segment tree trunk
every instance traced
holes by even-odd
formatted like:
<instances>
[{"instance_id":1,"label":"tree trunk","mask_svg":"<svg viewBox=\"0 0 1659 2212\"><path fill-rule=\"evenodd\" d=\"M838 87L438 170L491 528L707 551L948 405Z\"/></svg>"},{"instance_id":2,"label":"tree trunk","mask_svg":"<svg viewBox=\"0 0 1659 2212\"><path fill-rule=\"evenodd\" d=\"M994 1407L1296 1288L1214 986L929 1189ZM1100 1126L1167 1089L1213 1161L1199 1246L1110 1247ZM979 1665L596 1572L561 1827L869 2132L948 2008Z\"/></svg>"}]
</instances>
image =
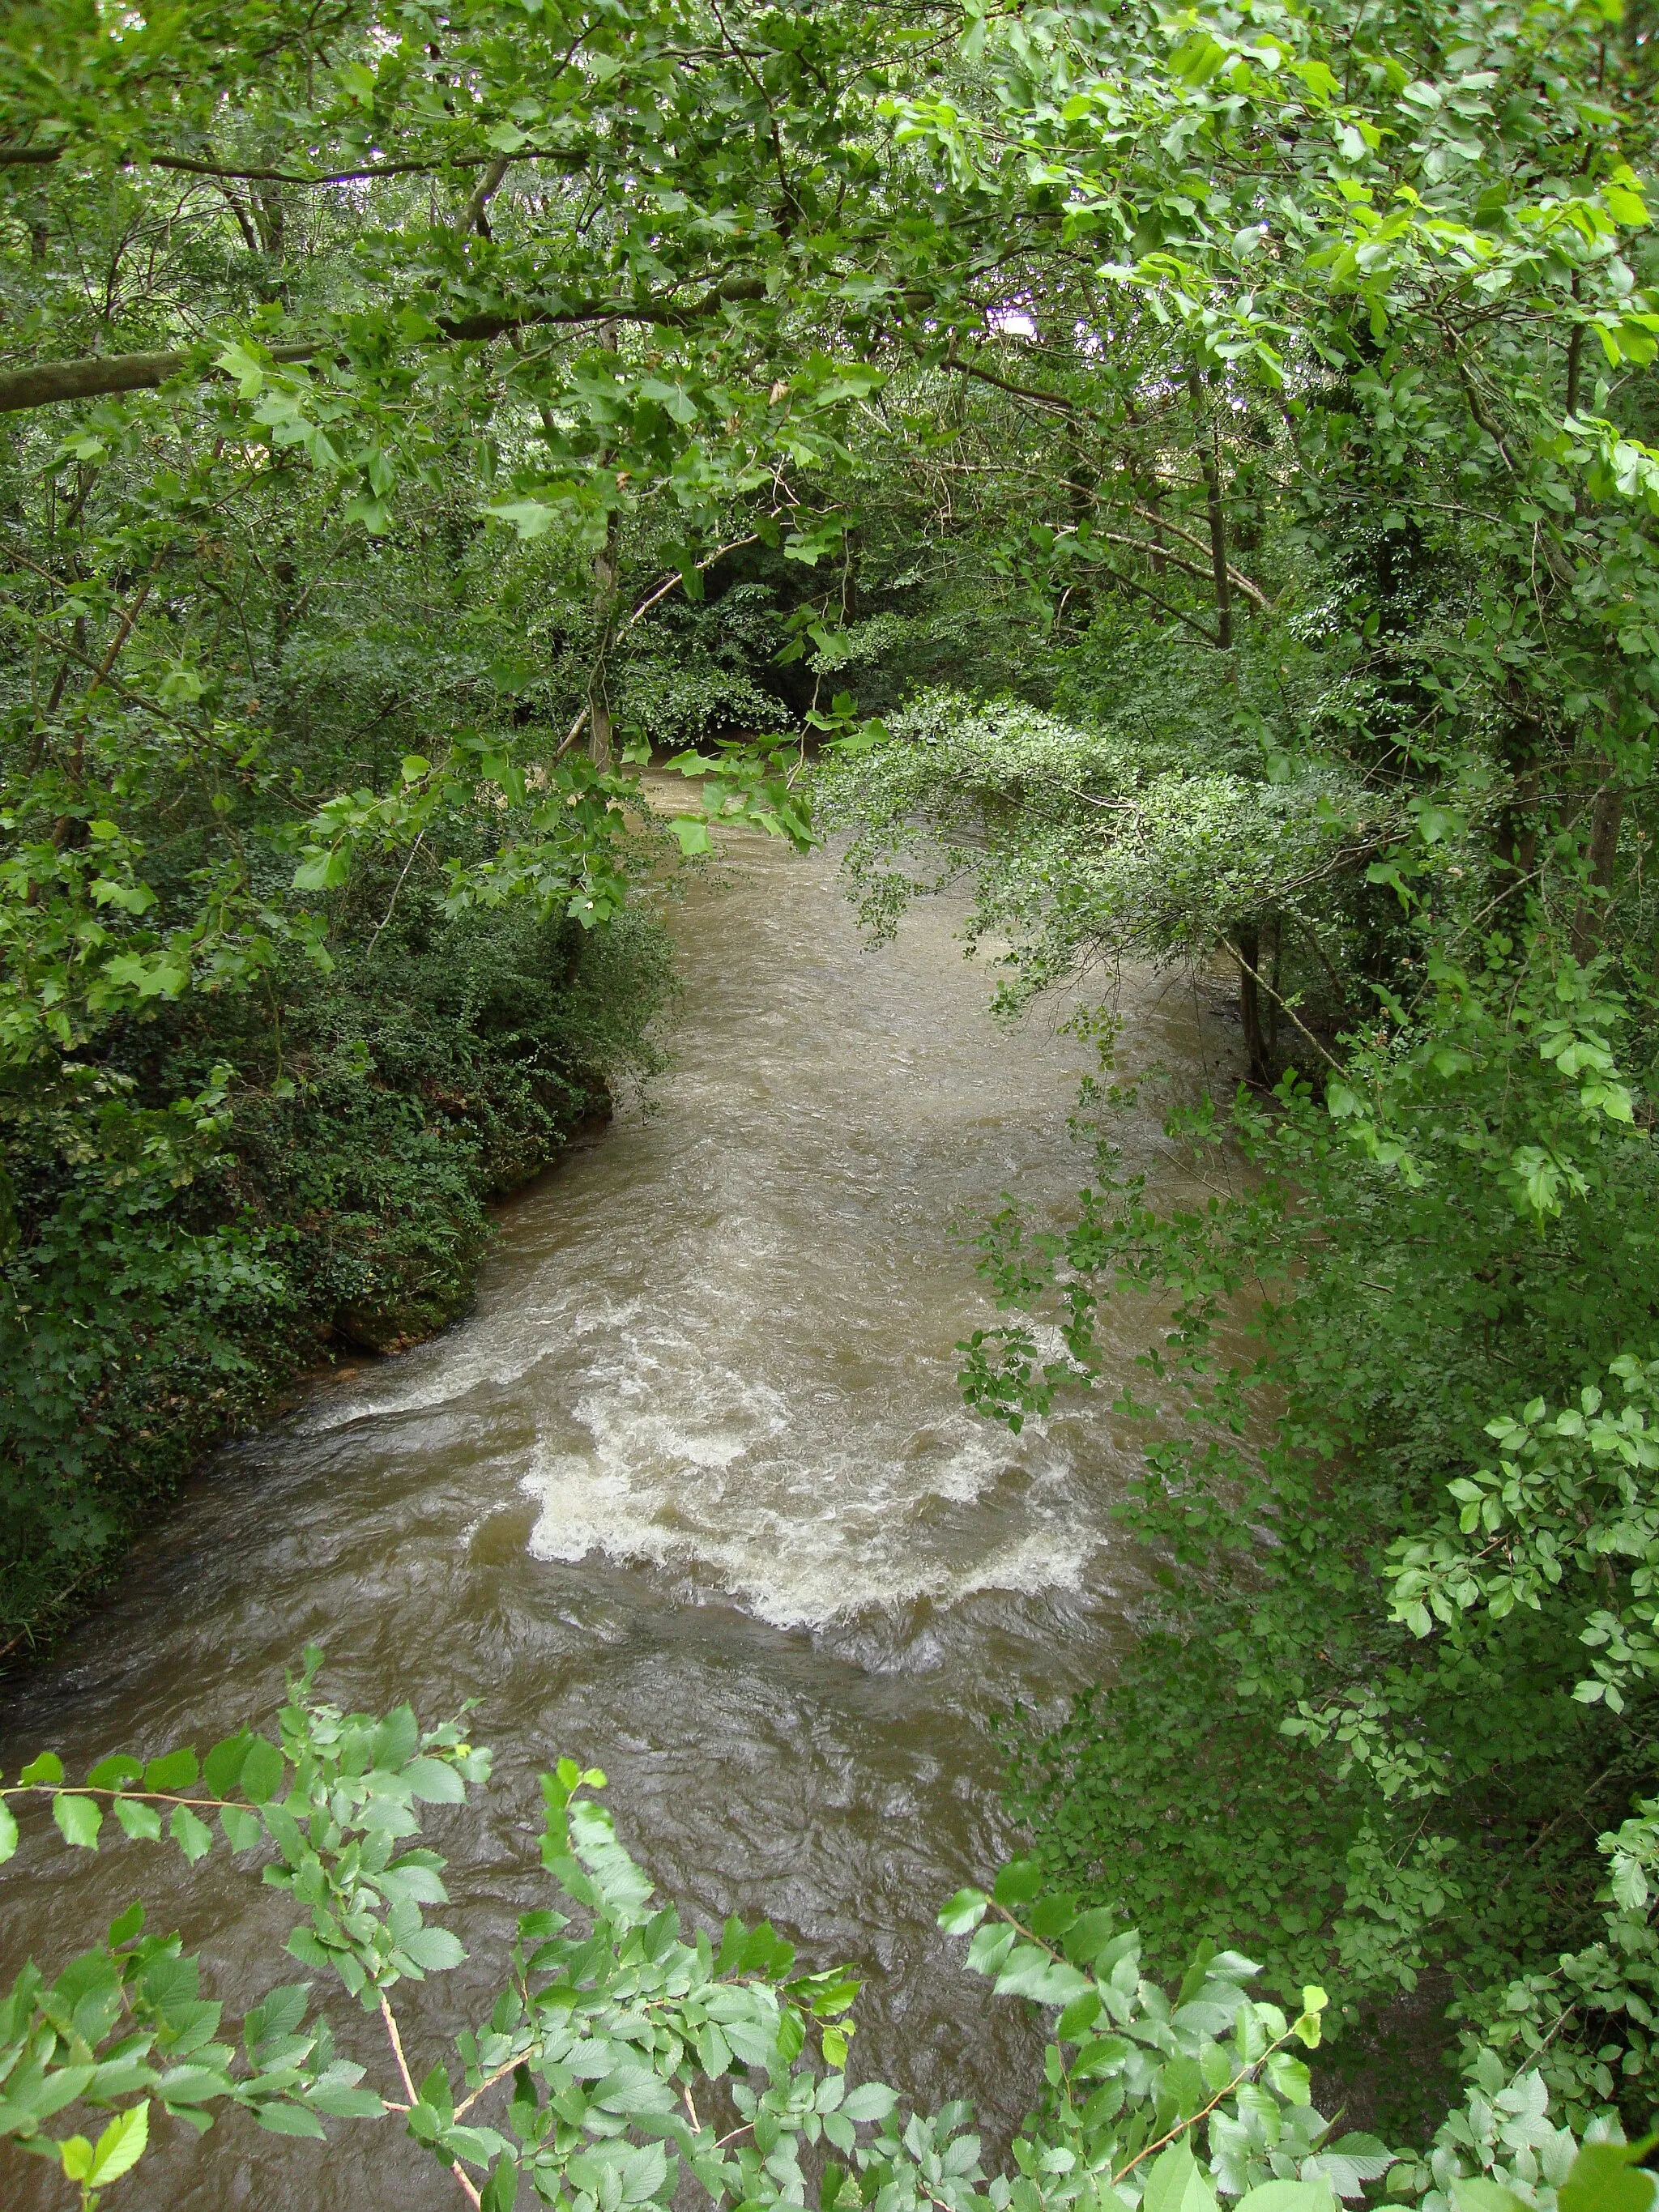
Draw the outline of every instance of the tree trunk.
<instances>
[{"instance_id":1,"label":"tree trunk","mask_svg":"<svg viewBox=\"0 0 1659 2212\"><path fill-rule=\"evenodd\" d=\"M614 764L613 727L608 703L606 665L615 608L617 570L617 520L615 508L608 514L605 541L593 559L594 605L599 629L599 641L590 682L589 705L590 724L589 750L595 767L606 771Z\"/></svg>"},{"instance_id":2,"label":"tree trunk","mask_svg":"<svg viewBox=\"0 0 1659 2212\"><path fill-rule=\"evenodd\" d=\"M589 687L589 754L596 768L608 771L614 763L613 727L608 703L607 664L616 606L618 560L617 512L614 506L608 508L605 539L593 558L593 603L598 636ZM600 325L596 341L603 350L615 355L618 349L617 327L614 321ZM607 467L612 457L608 447L600 449L600 467Z\"/></svg>"},{"instance_id":3,"label":"tree trunk","mask_svg":"<svg viewBox=\"0 0 1659 2212\"><path fill-rule=\"evenodd\" d=\"M1259 982L1261 952L1259 927L1254 921L1239 928L1237 943L1239 957L1241 1002L1247 1060L1247 1080L1263 1088L1270 1083L1267 1047L1263 1030Z\"/></svg>"},{"instance_id":4,"label":"tree trunk","mask_svg":"<svg viewBox=\"0 0 1659 2212\"><path fill-rule=\"evenodd\" d=\"M1195 368L1189 374L1189 388L1200 421L1199 460L1206 487L1217 621L1217 646L1224 651L1233 645L1231 591L1220 476L1218 436L1206 402L1200 375Z\"/></svg>"},{"instance_id":5,"label":"tree trunk","mask_svg":"<svg viewBox=\"0 0 1659 2212\"><path fill-rule=\"evenodd\" d=\"M1589 855L1590 887L1602 896L1582 900L1572 927L1572 950L1581 963L1589 960L1601 949L1607 896L1613 884L1625 795L1622 786L1610 778L1598 789L1591 807L1591 833Z\"/></svg>"}]
</instances>

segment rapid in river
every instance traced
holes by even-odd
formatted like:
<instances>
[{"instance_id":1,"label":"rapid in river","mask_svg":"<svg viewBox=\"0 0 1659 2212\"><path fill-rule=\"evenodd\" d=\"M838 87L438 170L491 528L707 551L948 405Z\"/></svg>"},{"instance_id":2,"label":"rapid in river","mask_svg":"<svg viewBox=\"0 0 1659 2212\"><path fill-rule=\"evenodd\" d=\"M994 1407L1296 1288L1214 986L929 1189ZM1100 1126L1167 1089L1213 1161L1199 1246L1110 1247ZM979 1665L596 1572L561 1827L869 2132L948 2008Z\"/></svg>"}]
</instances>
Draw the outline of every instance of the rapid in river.
<instances>
[{"instance_id":1,"label":"rapid in river","mask_svg":"<svg viewBox=\"0 0 1659 2212\"><path fill-rule=\"evenodd\" d=\"M933 1923L939 1902L1015 1847L999 1801L995 1718L1023 1702L1050 1716L1122 1650L1146 1586L1146 1567L1108 1516L1138 1443L1109 1413L1108 1392L1012 1437L963 1409L955 1343L993 1315L968 1249L949 1234L1013 1192L1044 1212L1068 1201L1087 1167L1066 1131L1085 1051L1044 1006L1011 1027L992 1019L986 968L963 959L959 908L924 904L886 947L862 944L832 862L745 835L672 912L685 993L669 1073L596 1139L506 1206L471 1316L426 1346L319 1381L276 1427L220 1454L128 1565L123 1588L0 1712L0 1765L54 1746L76 1777L106 1751L208 1743L246 1721L269 1729L285 1667L310 1639L326 1647L325 1695L377 1712L408 1697L428 1723L474 1698L473 1740L496 1747L495 1780L477 1809L433 1808L425 1838L444 1853L469 1966L398 1997L417 2077L503 1972L513 1914L552 1898L537 1859L537 1772L564 1753L605 1766L621 1838L692 1916L769 1917L815 1965L855 1960L868 1975L850 2069L929 2102L969 2094L996 2130L1030 2101L1040 2042L1016 2004L992 2000ZM61 1848L39 1810L0 1888L0 1984L32 1954L51 1970L142 1890L155 1927L179 1927L233 2015L298 1970L281 1954L287 1903L216 1852L190 1877L177 1851L107 1839L97 1857ZM123 2212L319 2212L343 2204L419 2212L461 2203L452 2180L390 2123L332 2124L330 2146L280 2141L232 2112L202 2141L160 2118L157 2150L119 2189ZM1226 1075L1237 1067L1237 1036L1174 978L1126 980L1126 1060ZM0 2151L0 2199L16 2211L64 2200L40 2163ZM342 2048L392 2094L380 2027L333 1993ZM1164 1146L1152 1108L1127 1127L1129 1161L1159 1172Z\"/></svg>"}]
</instances>

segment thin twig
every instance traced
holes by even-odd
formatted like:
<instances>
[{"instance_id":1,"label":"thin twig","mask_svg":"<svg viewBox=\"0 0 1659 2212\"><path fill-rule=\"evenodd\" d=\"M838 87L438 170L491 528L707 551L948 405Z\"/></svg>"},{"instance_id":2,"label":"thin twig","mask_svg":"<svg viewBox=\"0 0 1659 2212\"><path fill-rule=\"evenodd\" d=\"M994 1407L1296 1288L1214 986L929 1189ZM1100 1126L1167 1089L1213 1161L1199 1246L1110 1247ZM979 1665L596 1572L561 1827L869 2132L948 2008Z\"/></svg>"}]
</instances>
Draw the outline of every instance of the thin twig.
<instances>
[{"instance_id":1,"label":"thin twig","mask_svg":"<svg viewBox=\"0 0 1659 2212\"><path fill-rule=\"evenodd\" d=\"M518 2066L525 2062L521 2057L508 2061L500 2067L453 2108L457 2120L492 2087L515 2070Z\"/></svg>"},{"instance_id":2,"label":"thin twig","mask_svg":"<svg viewBox=\"0 0 1659 2212\"><path fill-rule=\"evenodd\" d=\"M385 1991L380 1991L380 2008L402 2082L412 2105L420 2100L407 2063L398 2025Z\"/></svg>"},{"instance_id":3,"label":"thin twig","mask_svg":"<svg viewBox=\"0 0 1659 2212\"><path fill-rule=\"evenodd\" d=\"M411 2107L420 2101L405 2057L398 2028L386 1995L383 1989L380 1993L380 2008L402 2082L409 2097ZM471 2204L477 2209L482 2206L481 2194L470 2179L459 2160L451 2160L451 2170Z\"/></svg>"},{"instance_id":4,"label":"thin twig","mask_svg":"<svg viewBox=\"0 0 1659 2212\"><path fill-rule=\"evenodd\" d=\"M371 935L365 950L364 959L371 956L379 938L391 920L403 884L423 842L424 833L424 829L418 833L394 887L385 914Z\"/></svg>"},{"instance_id":5,"label":"thin twig","mask_svg":"<svg viewBox=\"0 0 1659 2212\"><path fill-rule=\"evenodd\" d=\"M1224 939L1221 940L1223 947L1285 1013L1329 1066L1340 1074L1345 1073L1341 1065L1304 1024L1292 1006L1269 985L1230 940Z\"/></svg>"},{"instance_id":6,"label":"thin twig","mask_svg":"<svg viewBox=\"0 0 1659 2212\"><path fill-rule=\"evenodd\" d=\"M96 669L83 696L83 705L109 676L150 592L155 572L154 567L150 574L145 578L120 618L115 635Z\"/></svg>"}]
</instances>

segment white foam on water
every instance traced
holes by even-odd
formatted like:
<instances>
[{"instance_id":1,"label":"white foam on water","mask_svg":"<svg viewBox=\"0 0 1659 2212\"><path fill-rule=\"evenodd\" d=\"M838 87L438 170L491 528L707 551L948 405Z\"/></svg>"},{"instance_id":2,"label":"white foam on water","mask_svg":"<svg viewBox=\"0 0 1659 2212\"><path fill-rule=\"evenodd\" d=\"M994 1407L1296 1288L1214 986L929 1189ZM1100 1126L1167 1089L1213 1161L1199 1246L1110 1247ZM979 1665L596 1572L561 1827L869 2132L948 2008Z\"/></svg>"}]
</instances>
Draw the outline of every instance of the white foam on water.
<instances>
[{"instance_id":1,"label":"white foam on water","mask_svg":"<svg viewBox=\"0 0 1659 2212\"><path fill-rule=\"evenodd\" d=\"M1018 1442L973 1424L959 1408L908 1437L865 1413L849 1429L836 1406L793 1408L781 1390L731 1374L681 1372L598 1378L573 1410L588 1441L538 1439L521 1484L538 1508L527 1549L540 1560L573 1562L597 1553L621 1565L642 1565L714 1587L774 1627L813 1627L925 1600L946 1606L980 1591L1075 1589L1102 1533L1073 1495L1069 1462L1034 1429Z\"/></svg>"}]
</instances>

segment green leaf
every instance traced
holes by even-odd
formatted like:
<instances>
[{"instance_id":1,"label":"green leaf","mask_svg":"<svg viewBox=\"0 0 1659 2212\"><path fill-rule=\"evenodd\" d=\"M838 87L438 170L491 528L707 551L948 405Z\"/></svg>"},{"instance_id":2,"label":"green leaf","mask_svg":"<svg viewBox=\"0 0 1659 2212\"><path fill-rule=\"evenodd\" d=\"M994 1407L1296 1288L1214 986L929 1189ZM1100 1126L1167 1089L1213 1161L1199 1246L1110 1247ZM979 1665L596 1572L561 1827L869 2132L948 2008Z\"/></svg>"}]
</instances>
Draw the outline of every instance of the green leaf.
<instances>
[{"instance_id":1,"label":"green leaf","mask_svg":"<svg viewBox=\"0 0 1659 2212\"><path fill-rule=\"evenodd\" d=\"M211 1847L211 1832L190 1808L180 1804L175 1808L168 1825L169 1832L190 1863L195 1864Z\"/></svg>"},{"instance_id":2,"label":"green leaf","mask_svg":"<svg viewBox=\"0 0 1659 2212\"><path fill-rule=\"evenodd\" d=\"M513 2212L519 2191L520 2168L511 2152L505 2152L498 2158L480 2195L480 2212Z\"/></svg>"},{"instance_id":3,"label":"green leaf","mask_svg":"<svg viewBox=\"0 0 1659 2212\"><path fill-rule=\"evenodd\" d=\"M672 818L667 826L678 842L683 855L688 858L713 853L713 842L707 823L696 817L682 816Z\"/></svg>"},{"instance_id":4,"label":"green leaf","mask_svg":"<svg viewBox=\"0 0 1659 2212\"><path fill-rule=\"evenodd\" d=\"M23 1769L19 1778L20 1784L28 1785L60 1784L64 1779L64 1771L61 1759L56 1753L48 1752L41 1754Z\"/></svg>"},{"instance_id":5,"label":"green leaf","mask_svg":"<svg viewBox=\"0 0 1659 2212\"><path fill-rule=\"evenodd\" d=\"M848 2094L841 2108L847 2118L859 2123L880 2121L887 2118L898 2104L897 2093L885 2084L872 2082L860 2085Z\"/></svg>"},{"instance_id":6,"label":"green leaf","mask_svg":"<svg viewBox=\"0 0 1659 2212\"><path fill-rule=\"evenodd\" d=\"M994 1901L1004 1908L1012 1910L1035 1898L1042 1888L1043 1878L1042 1869L1034 1860L1015 1860L1006 1864L998 1874L994 1888Z\"/></svg>"},{"instance_id":7,"label":"green leaf","mask_svg":"<svg viewBox=\"0 0 1659 2212\"><path fill-rule=\"evenodd\" d=\"M431 1803L458 1803L465 1801L465 1791L464 1784L453 1766L430 1757L420 1757L410 1761L402 1769L402 1778L408 1784L417 1801Z\"/></svg>"},{"instance_id":8,"label":"green leaf","mask_svg":"<svg viewBox=\"0 0 1659 2212\"><path fill-rule=\"evenodd\" d=\"M1521 2199L1495 2180L1483 2176L1454 2181L1451 2192L1455 2212L1528 2212ZM1594 2212L1605 2212L1599 2197L1594 2201ZM1580 2212L1591 2212L1590 2206L1580 2207Z\"/></svg>"},{"instance_id":9,"label":"green leaf","mask_svg":"<svg viewBox=\"0 0 1659 2212\"><path fill-rule=\"evenodd\" d=\"M284 1772L284 1759L277 1747L264 1739L256 1736L250 1741L240 1767L239 1780L240 1790L252 1804L264 1804L274 1797L280 1788Z\"/></svg>"},{"instance_id":10,"label":"green leaf","mask_svg":"<svg viewBox=\"0 0 1659 2212\"><path fill-rule=\"evenodd\" d=\"M149 1761L144 1768L143 1786L147 1791L169 1794L191 1787L198 1779L199 1767L196 1753L189 1747L182 1747Z\"/></svg>"},{"instance_id":11,"label":"green leaf","mask_svg":"<svg viewBox=\"0 0 1659 2212\"><path fill-rule=\"evenodd\" d=\"M9 1805L0 1799L0 1865L15 1856L18 1842L18 1829L16 1820Z\"/></svg>"},{"instance_id":12,"label":"green leaf","mask_svg":"<svg viewBox=\"0 0 1659 2212\"><path fill-rule=\"evenodd\" d=\"M1334 2212L1334 2201L1329 2181L1322 2179L1310 2181L1276 2180L1264 2184L1247 2192L1239 2201L1233 2212Z\"/></svg>"},{"instance_id":13,"label":"green leaf","mask_svg":"<svg viewBox=\"0 0 1659 2212\"><path fill-rule=\"evenodd\" d=\"M1216 2212L1216 2197L1208 2182L1200 2172L1188 2142L1184 2139L1166 2149L1153 2163L1149 2172L1141 2212Z\"/></svg>"},{"instance_id":14,"label":"green leaf","mask_svg":"<svg viewBox=\"0 0 1659 2212\"><path fill-rule=\"evenodd\" d=\"M103 1814L95 1800L87 1796L60 1791L51 1802L53 1818L66 1843L74 1846L95 1850Z\"/></svg>"},{"instance_id":15,"label":"green leaf","mask_svg":"<svg viewBox=\"0 0 1659 2212\"><path fill-rule=\"evenodd\" d=\"M127 2172L140 2160L148 2144L149 2101L143 2100L118 2114L102 2132L94 2148L86 2180L93 2186L102 2187Z\"/></svg>"},{"instance_id":16,"label":"green leaf","mask_svg":"<svg viewBox=\"0 0 1659 2212\"><path fill-rule=\"evenodd\" d=\"M1656 2197L1656 2176L1635 2165L1648 2146L1641 2144L1585 2143L1580 2150L1558 2195L1559 2212L1648 2212ZM1504 2212L1504 2207L1481 2206L1470 2208L1470 2212Z\"/></svg>"},{"instance_id":17,"label":"green leaf","mask_svg":"<svg viewBox=\"0 0 1659 2212\"><path fill-rule=\"evenodd\" d=\"M446 1929L422 1927L398 1942L398 1949L424 1972L440 1972L452 1969L464 1962L467 1954L457 1937Z\"/></svg>"},{"instance_id":18,"label":"green leaf","mask_svg":"<svg viewBox=\"0 0 1659 2212\"><path fill-rule=\"evenodd\" d=\"M983 1919L990 1902L983 1891L963 1887L951 1899L938 1917L938 1924L946 1933L955 1935L971 1933Z\"/></svg>"},{"instance_id":19,"label":"green leaf","mask_svg":"<svg viewBox=\"0 0 1659 2212\"><path fill-rule=\"evenodd\" d=\"M246 1808L226 1804L220 1811L220 1822L233 1850L238 1852L256 1847L263 1838L264 1831L257 1814Z\"/></svg>"},{"instance_id":20,"label":"green leaf","mask_svg":"<svg viewBox=\"0 0 1659 2212\"><path fill-rule=\"evenodd\" d=\"M118 1753L102 1759L88 1771L86 1779L88 1787L101 1790L116 1790L140 1778L143 1772L143 1763L130 1754Z\"/></svg>"},{"instance_id":21,"label":"green leaf","mask_svg":"<svg viewBox=\"0 0 1659 2212\"><path fill-rule=\"evenodd\" d=\"M493 505L483 511L490 518L511 524L521 541L533 540L544 535L560 518L560 510L534 499Z\"/></svg>"},{"instance_id":22,"label":"green leaf","mask_svg":"<svg viewBox=\"0 0 1659 2212\"><path fill-rule=\"evenodd\" d=\"M145 1922L145 1910L142 1903L135 1900L123 1912L109 1923L107 1933L108 1941L112 1948L118 1948L133 1941L141 1932Z\"/></svg>"},{"instance_id":23,"label":"green leaf","mask_svg":"<svg viewBox=\"0 0 1659 2212\"><path fill-rule=\"evenodd\" d=\"M91 2141L83 2136L75 2135L61 2142L58 2147L62 2168L67 2179L78 2183L84 2182L90 2172L94 2154Z\"/></svg>"},{"instance_id":24,"label":"green leaf","mask_svg":"<svg viewBox=\"0 0 1659 2212\"><path fill-rule=\"evenodd\" d=\"M209 1791L216 1797L226 1797L235 1789L252 1739L248 1731L244 1730L213 1746L203 1762L203 1778Z\"/></svg>"},{"instance_id":25,"label":"green leaf","mask_svg":"<svg viewBox=\"0 0 1659 2212\"><path fill-rule=\"evenodd\" d=\"M272 2132L290 2136L326 2140L326 2132L320 2121L309 2111L292 2104L275 2102L259 2105L255 2114L260 2127Z\"/></svg>"},{"instance_id":26,"label":"green leaf","mask_svg":"<svg viewBox=\"0 0 1659 2212\"><path fill-rule=\"evenodd\" d=\"M161 1832L161 1817L157 1809L149 1804L124 1797L118 1797L113 1801L113 1808L117 1820L127 1836L132 1839L152 1841L158 1839Z\"/></svg>"}]
</instances>

